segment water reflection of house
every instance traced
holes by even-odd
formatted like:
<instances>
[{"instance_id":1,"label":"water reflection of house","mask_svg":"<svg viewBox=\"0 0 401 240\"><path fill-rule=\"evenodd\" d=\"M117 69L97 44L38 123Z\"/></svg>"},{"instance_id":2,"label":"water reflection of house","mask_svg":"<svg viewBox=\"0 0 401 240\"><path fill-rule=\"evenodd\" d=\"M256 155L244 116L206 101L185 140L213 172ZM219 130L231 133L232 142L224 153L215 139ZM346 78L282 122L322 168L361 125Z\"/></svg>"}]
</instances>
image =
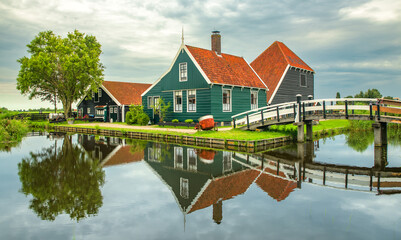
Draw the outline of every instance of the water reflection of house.
<instances>
[{"instance_id":1,"label":"water reflection of house","mask_svg":"<svg viewBox=\"0 0 401 240\"><path fill-rule=\"evenodd\" d=\"M144 149L133 149L131 145L127 145L126 140L114 137L103 137L105 136L96 137L92 135L78 135L78 141L83 147L92 157L94 159L99 159L101 166L105 167L135 162L142 161L144 158Z\"/></svg>"},{"instance_id":2,"label":"water reflection of house","mask_svg":"<svg viewBox=\"0 0 401 240\"><path fill-rule=\"evenodd\" d=\"M268 172L262 174L260 169L249 167L244 163L244 159L237 154L231 152L196 149L190 147L149 142L145 151L145 160L154 172L171 190L181 210L185 215L213 205L213 218L216 223L222 222L222 202L245 193L252 183L256 181L258 186L264 191L278 201L285 199L296 185L296 181L290 181L286 180L280 175L278 176L268 175ZM276 182L278 186L273 186Z\"/></svg>"},{"instance_id":3,"label":"water reflection of house","mask_svg":"<svg viewBox=\"0 0 401 240\"><path fill-rule=\"evenodd\" d=\"M263 173L260 175L256 181L256 184L271 197L279 202L287 198L292 191L297 187L297 182L289 180L286 177L283 172L279 172L279 176L275 175L276 174L272 169L268 168L264 168Z\"/></svg>"}]
</instances>

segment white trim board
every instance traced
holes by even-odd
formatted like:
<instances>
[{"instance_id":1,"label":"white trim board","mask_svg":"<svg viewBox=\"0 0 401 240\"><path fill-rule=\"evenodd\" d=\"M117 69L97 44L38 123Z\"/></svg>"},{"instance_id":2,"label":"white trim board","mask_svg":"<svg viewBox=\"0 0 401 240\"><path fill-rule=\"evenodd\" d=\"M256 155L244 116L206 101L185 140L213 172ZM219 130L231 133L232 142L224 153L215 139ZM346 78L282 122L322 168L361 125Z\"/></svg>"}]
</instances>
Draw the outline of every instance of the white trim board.
<instances>
[{"instance_id":1,"label":"white trim board","mask_svg":"<svg viewBox=\"0 0 401 240\"><path fill-rule=\"evenodd\" d=\"M275 96L278 90L281 85L283 80L284 80L285 76L286 75L288 71L291 66L288 64L286 68L279 81L279 82L276 87L272 95L269 100L268 104L272 104L271 103Z\"/></svg>"}]
</instances>

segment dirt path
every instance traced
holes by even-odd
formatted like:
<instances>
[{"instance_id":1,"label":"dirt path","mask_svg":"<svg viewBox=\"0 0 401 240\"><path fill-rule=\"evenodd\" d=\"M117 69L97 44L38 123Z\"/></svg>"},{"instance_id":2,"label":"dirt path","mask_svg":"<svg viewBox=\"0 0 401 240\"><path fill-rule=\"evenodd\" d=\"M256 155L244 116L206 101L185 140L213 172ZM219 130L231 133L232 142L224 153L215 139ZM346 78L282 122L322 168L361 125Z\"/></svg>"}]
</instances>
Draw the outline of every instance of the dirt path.
<instances>
[{"instance_id":1,"label":"dirt path","mask_svg":"<svg viewBox=\"0 0 401 240\"><path fill-rule=\"evenodd\" d=\"M198 131L191 128L186 129L176 128L159 128L154 126L156 125L146 126L134 126L118 124L106 123L86 123L82 124L75 124L71 126L95 126L111 128L131 129L135 129L152 130L159 131L172 132L176 132L192 134L196 133ZM219 131L226 131L232 129L230 128L220 128Z\"/></svg>"}]
</instances>

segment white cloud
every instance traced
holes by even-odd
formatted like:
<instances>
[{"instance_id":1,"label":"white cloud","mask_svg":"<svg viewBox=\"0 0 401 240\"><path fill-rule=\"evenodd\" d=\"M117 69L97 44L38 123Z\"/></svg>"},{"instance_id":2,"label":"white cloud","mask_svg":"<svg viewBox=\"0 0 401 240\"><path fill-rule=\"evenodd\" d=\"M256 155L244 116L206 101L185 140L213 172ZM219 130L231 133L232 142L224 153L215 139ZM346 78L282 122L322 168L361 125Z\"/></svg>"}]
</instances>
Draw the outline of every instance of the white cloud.
<instances>
[{"instance_id":1,"label":"white cloud","mask_svg":"<svg viewBox=\"0 0 401 240\"><path fill-rule=\"evenodd\" d=\"M401 2L392 0L372 0L361 5L354 7L347 7L340 9L339 13L345 17L343 18L354 19L367 19L371 21L385 22L400 21L401 11Z\"/></svg>"}]
</instances>

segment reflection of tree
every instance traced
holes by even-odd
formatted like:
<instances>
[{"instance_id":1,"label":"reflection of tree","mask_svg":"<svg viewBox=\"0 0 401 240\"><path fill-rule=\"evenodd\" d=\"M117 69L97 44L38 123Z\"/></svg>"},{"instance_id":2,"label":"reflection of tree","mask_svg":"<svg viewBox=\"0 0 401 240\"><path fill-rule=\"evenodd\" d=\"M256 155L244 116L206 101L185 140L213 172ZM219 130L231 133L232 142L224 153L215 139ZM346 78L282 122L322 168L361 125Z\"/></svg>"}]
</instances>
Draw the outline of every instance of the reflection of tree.
<instances>
[{"instance_id":1,"label":"reflection of tree","mask_svg":"<svg viewBox=\"0 0 401 240\"><path fill-rule=\"evenodd\" d=\"M71 219L79 220L88 216L97 214L99 209L102 205L102 198L100 187L105 183L105 173L99 166L98 161L93 161L86 155L84 150L71 143L71 136L65 136L63 143L62 149L55 146L45 149L38 153L30 153L30 158L24 158L18 165L20 180L22 184L21 192L27 195L31 194L33 198L29 207L39 216L44 220L54 220L56 216L64 212L70 215Z\"/></svg>"},{"instance_id":2,"label":"reflection of tree","mask_svg":"<svg viewBox=\"0 0 401 240\"><path fill-rule=\"evenodd\" d=\"M388 140L390 144L397 146L401 146L401 125L397 125L399 124L395 125L390 128L388 128Z\"/></svg>"},{"instance_id":3,"label":"reflection of tree","mask_svg":"<svg viewBox=\"0 0 401 240\"><path fill-rule=\"evenodd\" d=\"M374 141L374 136L372 131L350 131L346 136L346 141L347 145L356 151L360 152L364 152Z\"/></svg>"},{"instance_id":4,"label":"reflection of tree","mask_svg":"<svg viewBox=\"0 0 401 240\"><path fill-rule=\"evenodd\" d=\"M127 139L126 142L129 146L130 144L130 151L133 155L134 154L138 152L144 151L146 147L147 143L147 141L138 140L134 139Z\"/></svg>"}]
</instances>

